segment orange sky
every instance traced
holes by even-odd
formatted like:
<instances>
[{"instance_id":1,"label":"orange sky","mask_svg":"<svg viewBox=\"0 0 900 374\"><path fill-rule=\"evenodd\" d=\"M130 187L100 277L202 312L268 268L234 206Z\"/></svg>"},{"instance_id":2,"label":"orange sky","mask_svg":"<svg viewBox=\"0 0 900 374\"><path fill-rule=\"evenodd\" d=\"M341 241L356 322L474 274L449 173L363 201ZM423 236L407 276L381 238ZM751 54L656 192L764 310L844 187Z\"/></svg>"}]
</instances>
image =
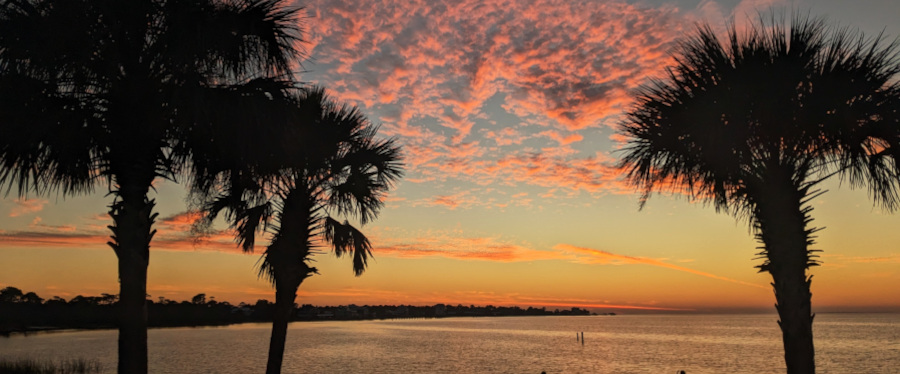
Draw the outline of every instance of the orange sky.
<instances>
[{"instance_id":1,"label":"orange sky","mask_svg":"<svg viewBox=\"0 0 900 374\"><path fill-rule=\"evenodd\" d=\"M874 33L900 34L900 2L860 1L850 8L839 1L573 1L464 1L434 6L431 1L307 1L310 61L299 78L328 87L336 97L357 103L386 136L395 136L404 148L408 173L390 197L380 219L364 228L374 245L375 260L363 277L353 277L349 261L320 254L315 265L322 272L303 283L298 302L317 304L484 304L559 307L580 306L600 311L625 310L701 311L738 310L774 311L769 275L756 273L755 246L746 224L673 196L654 196L641 212L636 197L612 167L619 144L612 128L629 101L629 92L651 76L661 76L671 42L698 20L710 20L718 28L729 15L743 16L771 6L796 7ZM100 194L80 197L8 197L0 201L0 286L12 285L45 297L117 293L115 255L106 245L109 199ZM864 191L852 191L831 180L828 193L814 201L814 226L825 226L815 247L824 250L822 266L814 269L813 304L816 310L900 310L899 214L890 215L872 207ZM183 189L172 181L158 182L158 232L152 244L148 291L152 296L183 300L202 292L234 303L272 297L271 287L255 277L256 255L241 255L226 232L198 242L188 234L193 217L185 212Z\"/></svg>"}]
</instances>

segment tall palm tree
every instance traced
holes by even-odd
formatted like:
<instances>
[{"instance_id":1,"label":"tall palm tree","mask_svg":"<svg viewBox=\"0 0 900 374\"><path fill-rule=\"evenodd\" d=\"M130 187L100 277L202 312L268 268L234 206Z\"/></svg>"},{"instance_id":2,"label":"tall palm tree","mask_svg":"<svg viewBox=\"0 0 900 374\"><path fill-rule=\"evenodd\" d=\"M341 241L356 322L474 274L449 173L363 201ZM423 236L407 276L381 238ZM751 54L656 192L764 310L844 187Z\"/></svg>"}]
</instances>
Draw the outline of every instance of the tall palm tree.
<instances>
[{"instance_id":1,"label":"tall palm tree","mask_svg":"<svg viewBox=\"0 0 900 374\"><path fill-rule=\"evenodd\" d=\"M891 211L898 206L900 131L897 114L900 90L897 44L884 44L881 38L867 39L859 34L828 27L823 19L794 16L787 25L773 15L770 19L762 16L742 33L732 25L723 44L708 25L699 26L695 34L679 43L667 78L640 88L635 106L627 114L620 132L629 139L620 164L630 182L643 192L641 207L655 190L685 191L690 198L710 203L719 211L726 211L750 223L761 246L759 270L772 274L788 373L811 373L815 372L809 267L819 264L815 255L810 200L823 193L815 187L835 174L857 187L867 186L876 203Z\"/></svg>"},{"instance_id":2,"label":"tall palm tree","mask_svg":"<svg viewBox=\"0 0 900 374\"><path fill-rule=\"evenodd\" d=\"M202 207L206 215L200 224L208 229L219 214L224 211L227 221L236 231L236 239L245 252L253 251L257 231L267 231L271 236L271 241L260 262L259 275L272 283L277 291L266 373L281 373L288 322L294 309L297 290L306 278L317 272L309 263L321 244L328 244L336 256L352 255L354 275L360 276L366 268L371 246L366 236L346 220L338 221L332 216L357 217L362 225L375 218L383 204L384 195L402 174L400 152L393 140L374 140L377 131L356 108L337 105L327 97L322 89L315 88L302 92L296 99L296 110L290 117L295 126L285 128L280 121L253 132L258 135L238 133L232 134L231 150L221 152L219 158L208 159L200 165L204 172L197 172L192 191L194 203Z\"/></svg>"},{"instance_id":3,"label":"tall palm tree","mask_svg":"<svg viewBox=\"0 0 900 374\"><path fill-rule=\"evenodd\" d=\"M211 143L209 127L246 126L258 122L250 113L275 111L290 85L290 69L298 62L296 10L283 7L279 0L4 0L0 6L0 127L0 183L17 188L18 194L60 192L66 195L89 193L100 182L114 198L109 213L113 221L110 245L117 255L120 281L119 373L147 373L146 279L155 203L148 195L155 178L175 179L191 158L190 145Z\"/></svg>"}]
</instances>

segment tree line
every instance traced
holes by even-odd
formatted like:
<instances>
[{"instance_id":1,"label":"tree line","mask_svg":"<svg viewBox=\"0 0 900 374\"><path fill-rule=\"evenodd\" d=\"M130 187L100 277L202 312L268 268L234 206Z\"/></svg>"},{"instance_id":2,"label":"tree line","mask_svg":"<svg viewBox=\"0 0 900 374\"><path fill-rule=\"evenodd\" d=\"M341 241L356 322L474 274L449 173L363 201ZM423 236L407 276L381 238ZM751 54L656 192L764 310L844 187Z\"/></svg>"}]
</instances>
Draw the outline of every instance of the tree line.
<instances>
[{"instance_id":1,"label":"tree line","mask_svg":"<svg viewBox=\"0 0 900 374\"><path fill-rule=\"evenodd\" d=\"M116 327L117 317L118 295L104 293L99 296L75 296L68 300L57 296L45 299L32 292L25 293L16 287L7 287L0 290L0 335L7 335L11 333L63 329L108 329ZM289 321L389 319L394 318L490 317L509 316L571 316L592 314L587 310L575 307L569 309L523 308L516 306L473 306L436 304L429 306L397 305L365 305L317 306L306 304L292 306ZM148 298L148 327L217 326L253 322L272 322L275 311L275 303L261 299L252 304L242 303L235 305L225 301L221 303L201 292L189 300L177 301L160 297L155 300Z\"/></svg>"}]
</instances>

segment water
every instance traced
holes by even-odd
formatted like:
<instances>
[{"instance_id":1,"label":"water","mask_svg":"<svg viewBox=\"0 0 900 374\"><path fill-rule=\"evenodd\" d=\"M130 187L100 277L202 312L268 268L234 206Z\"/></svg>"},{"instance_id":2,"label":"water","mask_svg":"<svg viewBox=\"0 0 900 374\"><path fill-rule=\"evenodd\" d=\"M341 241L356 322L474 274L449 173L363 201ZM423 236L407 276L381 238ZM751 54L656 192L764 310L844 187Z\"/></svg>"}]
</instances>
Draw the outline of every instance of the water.
<instances>
[{"instance_id":1,"label":"water","mask_svg":"<svg viewBox=\"0 0 900 374\"><path fill-rule=\"evenodd\" d=\"M624 315L620 316L464 318L294 323L290 325L284 367L284 373L327 373L350 372L385 373L541 373L675 373L678 369L690 373L784 373L780 332L772 315ZM151 373L251 373L264 371L270 324L244 324L225 327L153 329L149 331L149 356ZM815 326L818 373L897 373L900 365L900 314L819 314ZM46 333L0 338L0 357L67 358L76 357L100 360L107 372L115 371L116 330ZM576 332L583 332L586 339L583 345L576 340Z\"/></svg>"}]
</instances>

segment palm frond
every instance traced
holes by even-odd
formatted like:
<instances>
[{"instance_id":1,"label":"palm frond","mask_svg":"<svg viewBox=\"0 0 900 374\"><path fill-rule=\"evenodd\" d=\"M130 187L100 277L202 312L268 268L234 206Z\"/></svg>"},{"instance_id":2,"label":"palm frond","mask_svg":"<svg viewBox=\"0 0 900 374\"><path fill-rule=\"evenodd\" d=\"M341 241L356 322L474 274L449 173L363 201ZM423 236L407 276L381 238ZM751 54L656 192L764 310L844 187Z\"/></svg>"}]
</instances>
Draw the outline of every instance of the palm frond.
<instances>
[{"instance_id":1,"label":"palm frond","mask_svg":"<svg viewBox=\"0 0 900 374\"><path fill-rule=\"evenodd\" d=\"M67 195L91 191L94 183L97 152L90 133L85 130L86 125L96 121L91 110L84 108L77 99L53 91L55 86L25 76L12 74L8 71L0 74L0 121L3 125L4 134L0 143L0 184L7 184L7 191L15 185L20 196L28 190L33 190L41 194L57 189Z\"/></svg>"},{"instance_id":2,"label":"palm frond","mask_svg":"<svg viewBox=\"0 0 900 374\"><path fill-rule=\"evenodd\" d=\"M257 78L288 75L304 56L300 48L303 41L299 24L301 8L286 7L281 0L220 1L216 0L191 1L164 1L161 11L165 22L160 25L160 30L155 34L160 39L153 45L167 50L156 54L159 65L171 65L177 69L189 72L196 71L197 63L201 64L207 78L210 72L218 72L218 79L227 79L233 82Z\"/></svg>"},{"instance_id":3,"label":"palm frond","mask_svg":"<svg viewBox=\"0 0 900 374\"><path fill-rule=\"evenodd\" d=\"M182 87L177 96L179 103L183 103L184 107L180 107L176 119L183 124L177 128L180 133L172 148L173 153L184 160L191 160L191 184L201 191L208 188L220 173L240 173L244 176L272 174L280 169L283 163L282 155L273 150L288 146L289 139L284 136L289 126L299 119L291 108L295 105L292 83L288 81L263 79L257 79L244 84L221 87Z\"/></svg>"},{"instance_id":4,"label":"palm frond","mask_svg":"<svg viewBox=\"0 0 900 374\"><path fill-rule=\"evenodd\" d=\"M371 245L367 237L361 232L346 221L342 223L329 216L324 218L324 237L325 241L331 244L334 253L337 257L341 257L347 254L352 254L353 260L353 271L356 276L360 276L365 270L367 266L368 258L372 256L371 249Z\"/></svg>"},{"instance_id":5,"label":"palm frond","mask_svg":"<svg viewBox=\"0 0 900 374\"><path fill-rule=\"evenodd\" d=\"M692 36L680 42L674 53L675 66L669 69L667 79L656 80L636 91L638 100L619 129L629 140L619 165L630 182L642 192L642 204L656 191L686 192L689 198L701 200L741 217L747 217L752 212L754 189L764 185L767 173L782 169L797 187L809 181L820 181L837 171L853 185L867 185L877 202L891 209L897 205L898 168L893 158L883 151L897 144L898 125L889 103L897 97L897 74L900 70L896 43L884 45L879 37L869 41L844 29L830 30L822 19L799 15L793 17L789 25L773 16L768 21L763 15L746 30L740 32L733 23L728 30L727 44L719 39L709 25L700 25Z\"/></svg>"}]
</instances>

